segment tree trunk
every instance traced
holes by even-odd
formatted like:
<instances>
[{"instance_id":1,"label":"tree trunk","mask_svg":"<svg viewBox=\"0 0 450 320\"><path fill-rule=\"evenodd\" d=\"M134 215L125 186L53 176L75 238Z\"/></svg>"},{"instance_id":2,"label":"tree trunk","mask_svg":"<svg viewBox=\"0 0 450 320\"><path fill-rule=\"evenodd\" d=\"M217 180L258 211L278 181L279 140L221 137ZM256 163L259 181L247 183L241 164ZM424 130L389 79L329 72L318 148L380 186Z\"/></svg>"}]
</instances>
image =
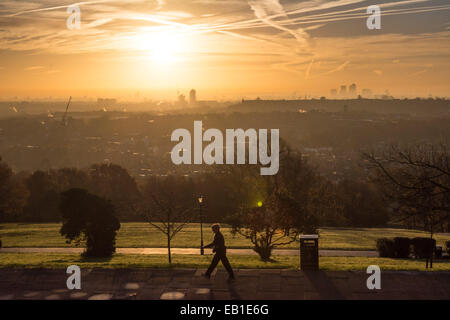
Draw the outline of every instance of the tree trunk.
<instances>
[{"instance_id":1,"label":"tree trunk","mask_svg":"<svg viewBox=\"0 0 450 320\"><path fill-rule=\"evenodd\" d=\"M272 250L271 246L267 246L263 245L261 246L255 245L254 250L255 251L259 254L261 260L266 262L272 260L270 259Z\"/></svg>"},{"instance_id":2,"label":"tree trunk","mask_svg":"<svg viewBox=\"0 0 450 320\"><path fill-rule=\"evenodd\" d=\"M430 241L431 242L430 259L430 269L432 269L433 265L433 256L434 250L433 241ZM430 236L431 240L433 240L433 231L431 230Z\"/></svg>"},{"instance_id":3,"label":"tree trunk","mask_svg":"<svg viewBox=\"0 0 450 320\"><path fill-rule=\"evenodd\" d=\"M171 264L171 232L170 225L171 219L170 212L169 210L167 217L167 231L168 249L168 256L169 264Z\"/></svg>"},{"instance_id":4,"label":"tree trunk","mask_svg":"<svg viewBox=\"0 0 450 320\"><path fill-rule=\"evenodd\" d=\"M170 236L168 236L168 256L169 264L171 264L171 243Z\"/></svg>"}]
</instances>

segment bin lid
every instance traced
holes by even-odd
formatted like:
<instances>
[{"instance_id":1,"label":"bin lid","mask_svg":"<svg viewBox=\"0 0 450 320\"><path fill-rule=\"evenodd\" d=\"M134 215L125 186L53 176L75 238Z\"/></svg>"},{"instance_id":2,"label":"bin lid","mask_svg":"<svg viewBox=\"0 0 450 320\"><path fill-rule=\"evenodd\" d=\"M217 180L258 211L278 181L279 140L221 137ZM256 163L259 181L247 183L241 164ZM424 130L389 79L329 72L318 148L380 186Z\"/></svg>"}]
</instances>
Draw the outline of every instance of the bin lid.
<instances>
[{"instance_id":1,"label":"bin lid","mask_svg":"<svg viewBox=\"0 0 450 320\"><path fill-rule=\"evenodd\" d=\"M314 235L300 235L300 239L317 239L320 237L316 234L312 234Z\"/></svg>"}]
</instances>

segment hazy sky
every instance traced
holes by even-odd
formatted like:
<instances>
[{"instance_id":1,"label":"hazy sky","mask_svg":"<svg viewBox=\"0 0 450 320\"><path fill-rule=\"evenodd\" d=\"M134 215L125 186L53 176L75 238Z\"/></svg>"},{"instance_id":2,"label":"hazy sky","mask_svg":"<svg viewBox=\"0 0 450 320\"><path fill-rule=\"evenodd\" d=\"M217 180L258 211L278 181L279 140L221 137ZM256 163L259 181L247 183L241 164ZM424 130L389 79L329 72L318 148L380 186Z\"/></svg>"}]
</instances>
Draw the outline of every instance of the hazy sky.
<instances>
[{"instance_id":1,"label":"hazy sky","mask_svg":"<svg viewBox=\"0 0 450 320\"><path fill-rule=\"evenodd\" d=\"M177 91L185 93L191 88L197 88L199 98L211 99L250 97L287 97L310 95L329 95L330 89L356 82L359 91L368 87L375 93L383 93L387 90L395 96L450 96L450 0L361 1L357 0L250 0L120 0L86 1L77 3L81 10L81 29L70 30L65 23L70 16L66 9L75 2L60 0L0 0L0 97L62 97L67 95L125 97L140 91L142 95L156 99L175 98ZM381 30L367 30L367 6L377 4L382 8Z\"/></svg>"}]
</instances>

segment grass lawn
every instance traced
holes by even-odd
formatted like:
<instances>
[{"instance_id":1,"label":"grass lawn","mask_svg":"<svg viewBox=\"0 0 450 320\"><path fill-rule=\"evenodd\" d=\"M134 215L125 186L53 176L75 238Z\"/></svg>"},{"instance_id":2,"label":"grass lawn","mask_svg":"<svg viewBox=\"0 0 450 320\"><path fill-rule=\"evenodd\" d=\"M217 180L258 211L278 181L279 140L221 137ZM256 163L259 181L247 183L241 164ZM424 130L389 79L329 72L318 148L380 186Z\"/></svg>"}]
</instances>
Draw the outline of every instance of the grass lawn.
<instances>
[{"instance_id":1,"label":"grass lawn","mask_svg":"<svg viewBox=\"0 0 450 320\"><path fill-rule=\"evenodd\" d=\"M320 238L319 244L321 249L371 250L375 250L375 242L377 238L401 236L410 237L428 236L426 232L388 228L323 228L319 230ZM6 223L0 225L0 235L4 247L70 247L71 245L65 243L65 239L59 234L60 224L56 223L33 224L25 223ZM147 223L122 223L116 242L117 247L164 247L168 244L163 234L158 231ZM199 247L200 239L200 229L199 224L190 224L174 238L172 246L182 248ZM229 248L252 248L250 241L240 236L232 236L229 228L223 226L222 231L226 239L226 243ZM445 241L450 240L450 234L436 234L437 243L445 247ZM205 243L212 241L213 235L209 228L204 228ZM293 243L283 248L298 248L298 243Z\"/></svg>"},{"instance_id":2,"label":"grass lawn","mask_svg":"<svg viewBox=\"0 0 450 320\"><path fill-rule=\"evenodd\" d=\"M173 255L173 262L171 267L167 261L167 255L131 255L116 254L110 259L83 259L77 254L51 254L29 253L0 253L0 268L66 268L73 263L83 268L193 268L207 268L211 260L212 256L188 255ZM377 265L383 270L407 270L426 271L424 261L418 260L378 258L344 257L320 257L320 269L325 270L354 270L365 271L369 265ZM274 262L262 262L257 256L250 256L230 255L229 259L234 269L259 269L263 268L274 269L299 269L299 256L273 256ZM434 263L432 271L450 271L450 260L442 260ZM218 265L222 268L221 264Z\"/></svg>"}]
</instances>

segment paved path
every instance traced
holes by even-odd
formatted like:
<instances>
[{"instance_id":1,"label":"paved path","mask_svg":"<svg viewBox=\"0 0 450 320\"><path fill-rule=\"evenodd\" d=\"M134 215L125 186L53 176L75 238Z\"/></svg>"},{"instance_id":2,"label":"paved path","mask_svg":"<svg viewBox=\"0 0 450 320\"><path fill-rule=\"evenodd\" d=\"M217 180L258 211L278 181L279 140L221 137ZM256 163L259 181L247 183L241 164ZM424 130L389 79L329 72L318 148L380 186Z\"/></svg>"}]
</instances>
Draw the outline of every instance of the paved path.
<instances>
[{"instance_id":1,"label":"paved path","mask_svg":"<svg viewBox=\"0 0 450 320\"><path fill-rule=\"evenodd\" d=\"M1 248L0 252L19 253L80 253L85 249L81 248ZM378 257L378 253L375 251L364 251L342 250L319 250L319 256L336 256L359 257ZM117 248L115 253L126 254L167 254L167 248ZM258 254L251 249L227 249L227 253L230 255L256 255ZM172 248L172 254L199 254L200 249L196 248ZM299 250L287 249L273 249L273 255L299 255ZM205 249L205 253L212 253L210 249Z\"/></svg>"},{"instance_id":2,"label":"paved path","mask_svg":"<svg viewBox=\"0 0 450 320\"><path fill-rule=\"evenodd\" d=\"M210 300L214 299L227 300L255 300L275 299L292 300L315 299L441 299L446 300L450 299L450 272L431 272L381 271L381 290L368 290L366 283L368 275L364 272L346 271L322 271L308 272L292 270L261 270L241 269L235 270L236 280L231 282L227 281L227 274L222 268L213 274L209 281L200 275L206 270L196 269L143 269L81 269L81 290L68 290L66 286L67 275L65 269L1 269L0 286L0 300L21 299L44 299L48 300L73 299L107 300L112 299L169 299Z\"/></svg>"}]
</instances>

